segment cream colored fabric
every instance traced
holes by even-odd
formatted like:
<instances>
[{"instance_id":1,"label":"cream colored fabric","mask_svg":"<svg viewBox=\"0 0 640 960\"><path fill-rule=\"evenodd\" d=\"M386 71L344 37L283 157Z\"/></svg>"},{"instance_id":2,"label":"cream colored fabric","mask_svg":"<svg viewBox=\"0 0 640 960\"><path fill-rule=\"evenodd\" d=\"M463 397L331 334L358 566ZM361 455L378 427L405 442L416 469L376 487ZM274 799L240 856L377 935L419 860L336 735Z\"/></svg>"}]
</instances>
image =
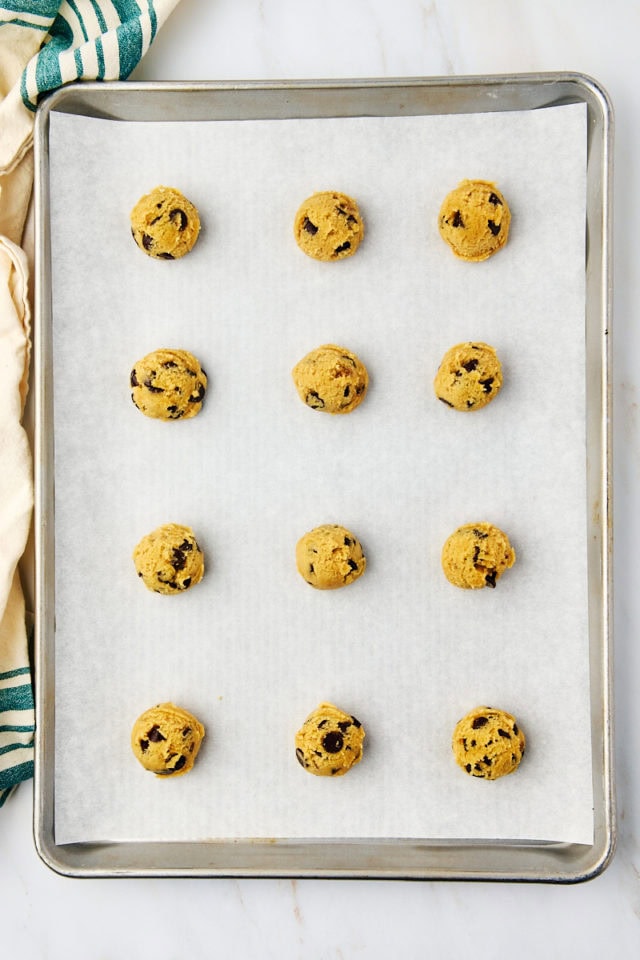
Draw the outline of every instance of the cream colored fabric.
<instances>
[{"instance_id":1,"label":"cream colored fabric","mask_svg":"<svg viewBox=\"0 0 640 960\"><path fill-rule=\"evenodd\" d=\"M116 8L110 3L78 0L73 4L29 0L4 6L0 0L0 607L0 808L16 784L32 775L33 702L23 594L18 566L27 544L33 504L33 484L30 448L23 421L28 390L30 348L29 265L25 250L33 251L26 227L33 182L33 123L39 96L65 83L80 79L126 79L148 48L179 0L157 0L143 4L132 1Z\"/></svg>"}]
</instances>

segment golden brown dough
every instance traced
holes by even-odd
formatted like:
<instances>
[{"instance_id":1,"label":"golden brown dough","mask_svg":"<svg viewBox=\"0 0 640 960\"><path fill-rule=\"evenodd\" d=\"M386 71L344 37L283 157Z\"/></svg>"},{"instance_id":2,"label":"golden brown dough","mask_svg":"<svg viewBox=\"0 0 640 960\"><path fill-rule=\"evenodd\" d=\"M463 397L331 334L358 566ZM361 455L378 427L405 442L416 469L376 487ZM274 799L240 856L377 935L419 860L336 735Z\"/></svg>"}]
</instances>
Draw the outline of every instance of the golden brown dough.
<instances>
[{"instance_id":1,"label":"golden brown dough","mask_svg":"<svg viewBox=\"0 0 640 960\"><path fill-rule=\"evenodd\" d=\"M461 526L448 538L443 547L441 560L443 570L448 580L454 585L465 589L494 588L498 580L506 570L514 564L516 557L507 535L490 523L479 522Z\"/></svg>"},{"instance_id":2,"label":"golden brown dough","mask_svg":"<svg viewBox=\"0 0 640 960\"><path fill-rule=\"evenodd\" d=\"M332 344L326 344L310 352L297 363L292 372L293 379L300 398L305 404L313 409L333 414L346 414L352 412L362 401L366 394L369 382L367 369L357 356L343 347Z\"/></svg>"},{"instance_id":3,"label":"golden brown dough","mask_svg":"<svg viewBox=\"0 0 640 960\"><path fill-rule=\"evenodd\" d=\"M471 711L459 721L454 730L452 741L452 746L456 762L471 776L492 780L514 772L519 765L525 750L525 736L512 715L503 711L489 707L481 706Z\"/></svg>"},{"instance_id":4,"label":"golden brown dough","mask_svg":"<svg viewBox=\"0 0 640 960\"><path fill-rule=\"evenodd\" d=\"M482 180L463 180L444 200L440 210L438 223L441 235L457 257L469 261L483 261L493 255L505 245L508 239L511 216L506 200L493 182Z\"/></svg>"},{"instance_id":5,"label":"golden brown dough","mask_svg":"<svg viewBox=\"0 0 640 960\"><path fill-rule=\"evenodd\" d=\"M343 259L353 255L362 241L364 234L364 224L355 200L343 193L332 191L316 192L304 201L297 211L294 222L294 235L300 249L311 258L325 262Z\"/></svg>"},{"instance_id":6,"label":"golden brown dough","mask_svg":"<svg viewBox=\"0 0 640 960\"><path fill-rule=\"evenodd\" d=\"M325 590L337 589L351 583L364 573L366 566L366 560L360 543L352 533L341 525L327 524L318 527L305 534L298 542L296 548L296 562L298 571L305 580L316 589Z\"/></svg>"},{"instance_id":7,"label":"golden brown dough","mask_svg":"<svg viewBox=\"0 0 640 960\"><path fill-rule=\"evenodd\" d=\"M437 397L448 406L460 411L478 410L487 405L500 391L503 381L501 364L493 347L480 342L463 342L449 349L442 359L434 380L434 389Z\"/></svg>"},{"instance_id":8,"label":"golden brown dough","mask_svg":"<svg viewBox=\"0 0 640 960\"><path fill-rule=\"evenodd\" d=\"M169 702L165 702L148 709L134 723L131 736L131 745L134 754L144 768L160 777L178 776L187 773L193 766L205 733L204 727L191 713Z\"/></svg>"},{"instance_id":9,"label":"golden brown dough","mask_svg":"<svg viewBox=\"0 0 640 960\"><path fill-rule=\"evenodd\" d=\"M200 230L200 219L196 207L178 190L172 187L158 186L140 199L131 211L131 232L138 247L149 256L156 259L171 260L181 258L191 250L197 241Z\"/></svg>"},{"instance_id":10,"label":"golden brown dough","mask_svg":"<svg viewBox=\"0 0 640 960\"><path fill-rule=\"evenodd\" d=\"M332 704L324 702L306 718L295 738L296 757L301 766L309 773L319 776L342 776L361 760L365 732L360 722L353 716L344 712Z\"/></svg>"}]
</instances>

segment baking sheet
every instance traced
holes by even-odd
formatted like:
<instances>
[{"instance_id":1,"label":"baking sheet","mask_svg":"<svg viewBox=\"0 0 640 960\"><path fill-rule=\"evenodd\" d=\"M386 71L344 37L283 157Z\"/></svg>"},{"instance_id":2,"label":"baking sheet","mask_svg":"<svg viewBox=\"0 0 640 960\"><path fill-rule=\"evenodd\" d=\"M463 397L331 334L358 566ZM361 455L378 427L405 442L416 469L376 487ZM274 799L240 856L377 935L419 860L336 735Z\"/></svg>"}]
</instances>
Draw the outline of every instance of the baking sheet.
<instances>
[{"instance_id":1,"label":"baking sheet","mask_svg":"<svg viewBox=\"0 0 640 960\"><path fill-rule=\"evenodd\" d=\"M461 837L592 842L592 817L585 542L584 304L585 107L577 105L526 113L466 116L187 124L127 124L52 114L50 129L56 458L56 843L108 839L202 839L214 837ZM494 178L509 199L514 218L509 246L480 266L457 262L438 238L435 222L441 196L468 174ZM127 374L138 356L164 344L185 347L199 355L212 380L204 412L192 422L164 425L143 419L128 400ZM527 757L517 775L492 784L467 778L455 767L448 744L454 723L468 708L487 701L516 713L529 738ZM146 776L127 751L131 722L147 706L163 698L185 704L203 720L209 732L195 771L170 783ZM372 392L354 415L337 419L314 414L298 402L288 370L309 348L331 340L357 351L371 371ZM156 182L176 183L199 206L206 226L196 249L183 261L163 265L140 256L128 236L128 210ZM130 551L141 535L166 519L193 524L208 554L206 581L181 598L147 595L132 571ZM293 759L292 735L308 711L326 697L359 715L367 730L366 761L339 782L305 776ZM337 264L318 264L302 256L291 239L292 213L307 193L332 186L358 196L368 231L359 255ZM468 594L447 585L438 569L441 544L455 525L488 518L510 532L519 560L494 591ZM433 399L429 385L444 350L462 338L493 342L506 366L503 393L486 411L460 418ZM343 522L361 537L370 560L366 576L346 590L324 594L309 590L294 571L293 546L302 532L325 521Z\"/></svg>"}]
</instances>

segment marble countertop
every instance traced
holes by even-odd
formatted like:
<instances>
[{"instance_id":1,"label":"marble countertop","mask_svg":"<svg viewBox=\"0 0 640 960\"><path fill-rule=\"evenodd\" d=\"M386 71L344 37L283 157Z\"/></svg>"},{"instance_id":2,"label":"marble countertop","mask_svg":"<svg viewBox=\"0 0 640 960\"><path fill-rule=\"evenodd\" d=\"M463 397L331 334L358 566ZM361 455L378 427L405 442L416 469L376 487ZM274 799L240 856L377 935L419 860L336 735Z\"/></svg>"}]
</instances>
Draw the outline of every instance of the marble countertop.
<instances>
[{"instance_id":1,"label":"marble countertop","mask_svg":"<svg viewBox=\"0 0 640 960\"><path fill-rule=\"evenodd\" d=\"M636 954L640 933L640 774L636 759L640 752L640 648L636 636L640 618L640 596L635 586L636 545L640 538L637 486L640 478L639 389L636 354L640 347L640 328L631 305L640 301L640 280L633 237L640 218L638 175L640 119L635 65L640 24L640 5L626 0L456 0L305 0L182 0L132 79L144 81L383 77L576 71L593 76L609 91L616 111L614 230L615 242L614 353L615 627L615 712L619 842L615 859L602 876L577 886L441 882L272 880L81 880L58 877L39 860L33 842L31 784L24 784L0 812L0 912L4 919L2 955L31 958L154 958L315 958L462 958L543 957L626 958Z\"/></svg>"}]
</instances>

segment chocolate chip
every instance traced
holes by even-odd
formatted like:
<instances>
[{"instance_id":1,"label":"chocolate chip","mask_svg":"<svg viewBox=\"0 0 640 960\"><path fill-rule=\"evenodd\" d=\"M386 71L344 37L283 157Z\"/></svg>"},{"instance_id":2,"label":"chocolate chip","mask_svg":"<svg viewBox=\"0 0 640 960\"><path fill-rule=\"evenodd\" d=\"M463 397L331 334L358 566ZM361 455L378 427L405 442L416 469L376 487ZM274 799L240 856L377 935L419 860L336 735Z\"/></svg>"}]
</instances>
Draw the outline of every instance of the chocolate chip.
<instances>
[{"instance_id":1,"label":"chocolate chip","mask_svg":"<svg viewBox=\"0 0 640 960\"><path fill-rule=\"evenodd\" d=\"M509 739L511 739L511 735L506 731L502 729L499 728L497 732L502 737Z\"/></svg>"},{"instance_id":2,"label":"chocolate chip","mask_svg":"<svg viewBox=\"0 0 640 960\"><path fill-rule=\"evenodd\" d=\"M303 752L301 748L296 748L296 758L301 766L305 766L304 756Z\"/></svg>"},{"instance_id":3,"label":"chocolate chip","mask_svg":"<svg viewBox=\"0 0 640 960\"><path fill-rule=\"evenodd\" d=\"M488 220L487 223L490 230L493 236L497 236L500 232L501 228L501 224L496 224L493 220Z\"/></svg>"},{"instance_id":4,"label":"chocolate chip","mask_svg":"<svg viewBox=\"0 0 640 960\"><path fill-rule=\"evenodd\" d=\"M141 238L143 247L147 251L151 249L153 245L153 238L147 234L143 233Z\"/></svg>"},{"instance_id":5,"label":"chocolate chip","mask_svg":"<svg viewBox=\"0 0 640 960\"><path fill-rule=\"evenodd\" d=\"M166 740L166 739L159 729L158 725L153 725L146 735L149 741L156 743Z\"/></svg>"},{"instance_id":6,"label":"chocolate chip","mask_svg":"<svg viewBox=\"0 0 640 960\"><path fill-rule=\"evenodd\" d=\"M492 386L494 382L495 377L490 377L483 379L479 380L479 382L483 387L484 392L488 394L492 392Z\"/></svg>"},{"instance_id":7,"label":"chocolate chip","mask_svg":"<svg viewBox=\"0 0 640 960\"><path fill-rule=\"evenodd\" d=\"M172 567L177 571L184 569L186 565L186 557L183 551L178 548L173 548L173 558L171 562Z\"/></svg>"},{"instance_id":8,"label":"chocolate chip","mask_svg":"<svg viewBox=\"0 0 640 960\"><path fill-rule=\"evenodd\" d=\"M164 392L164 389L156 386L151 382L151 377L155 376L155 371L144 381L144 385L151 393L160 393Z\"/></svg>"},{"instance_id":9,"label":"chocolate chip","mask_svg":"<svg viewBox=\"0 0 640 960\"><path fill-rule=\"evenodd\" d=\"M185 539L179 546L180 550L188 552L193 549L193 545L190 540Z\"/></svg>"},{"instance_id":10,"label":"chocolate chip","mask_svg":"<svg viewBox=\"0 0 640 960\"><path fill-rule=\"evenodd\" d=\"M317 727L318 729L322 729L323 727L327 725L328 721L327 719L323 719L322 721L318 722Z\"/></svg>"},{"instance_id":11,"label":"chocolate chip","mask_svg":"<svg viewBox=\"0 0 640 960\"><path fill-rule=\"evenodd\" d=\"M166 408L168 413L174 413L178 412L178 407L175 405L171 405Z\"/></svg>"},{"instance_id":12,"label":"chocolate chip","mask_svg":"<svg viewBox=\"0 0 640 960\"><path fill-rule=\"evenodd\" d=\"M182 732L182 736L184 737L188 736L191 732L191 727L186 726L188 727L183 728Z\"/></svg>"},{"instance_id":13,"label":"chocolate chip","mask_svg":"<svg viewBox=\"0 0 640 960\"><path fill-rule=\"evenodd\" d=\"M348 546L352 546L354 542L351 538L345 536L344 539L344 545Z\"/></svg>"},{"instance_id":14,"label":"chocolate chip","mask_svg":"<svg viewBox=\"0 0 640 960\"><path fill-rule=\"evenodd\" d=\"M350 391L350 387L351 386L347 385L344 390L343 393L343 397L347 398L348 396L349 398Z\"/></svg>"},{"instance_id":15,"label":"chocolate chip","mask_svg":"<svg viewBox=\"0 0 640 960\"><path fill-rule=\"evenodd\" d=\"M468 750L467 742L466 738L463 738L462 741L465 752Z\"/></svg>"},{"instance_id":16,"label":"chocolate chip","mask_svg":"<svg viewBox=\"0 0 640 960\"><path fill-rule=\"evenodd\" d=\"M353 724L356 728L360 728L361 724L358 719L357 720L354 716L350 716Z\"/></svg>"},{"instance_id":17,"label":"chocolate chip","mask_svg":"<svg viewBox=\"0 0 640 960\"><path fill-rule=\"evenodd\" d=\"M487 539L488 537L488 533L480 530L476 528L473 528L473 534L476 538L481 539Z\"/></svg>"},{"instance_id":18,"label":"chocolate chip","mask_svg":"<svg viewBox=\"0 0 640 960\"><path fill-rule=\"evenodd\" d=\"M186 590L191 585L192 579L193 578L187 578L183 581L182 586L182 588Z\"/></svg>"},{"instance_id":19,"label":"chocolate chip","mask_svg":"<svg viewBox=\"0 0 640 960\"><path fill-rule=\"evenodd\" d=\"M453 218L451 225L455 228L464 227L464 223L460 211L456 211Z\"/></svg>"},{"instance_id":20,"label":"chocolate chip","mask_svg":"<svg viewBox=\"0 0 640 960\"><path fill-rule=\"evenodd\" d=\"M495 193L492 192L487 201L493 205L502 205L502 202Z\"/></svg>"},{"instance_id":21,"label":"chocolate chip","mask_svg":"<svg viewBox=\"0 0 640 960\"><path fill-rule=\"evenodd\" d=\"M470 773L472 769L472 768L471 764L466 764L465 769L468 773Z\"/></svg>"},{"instance_id":22,"label":"chocolate chip","mask_svg":"<svg viewBox=\"0 0 640 960\"><path fill-rule=\"evenodd\" d=\"M475 747L477 745L477 741L474 739L472 739L471 742L471 747Z\"/></svg>"},{"instance_id":23,"label":"chocolate chip","mask_svg":"<svg viewBox=\"0 0 640 960\"><path fill-rule=\"evenodd\" d=\"M200 384L195 394L191 394L188 399L188 402L193 403L201 402L205 395L205 389L204 385Z\"/></svg>"},{"instance_id":24,"label":"chocolate chip","mask_svg":"<svg viewBox=\"0 0 640 960\"><path fill-rule=\"evenodd\" d=\"M518 727L516 723L514 723L513 726L513 732L517 735L519 732Z\"/></svg>"},{"instance_id":25,"label":"chocolate chip","mask_svg":"<svg viewBox=\"0 0 640 960\"><path fill-rule=\"evenodd\" d=\"M335 731L329 731L322 739L322 746L327 753L334 754L339 752L343 748L344 740L342 733Z\"/></svg>"},{"instance_id":26,"label":"chocolate chip","mask_svg":"<svg viewBox=\"0 0 640 960\"><path fill-rule=\"evenodd\" d=\"M310 221L308 217L305 218L302 225L304 230L313 236L317 235L318 227Z\"/></svg>"},{"instance_id":27,"label":"chocolate chip","mask_svg":"<svg viewBox=\"0 0 640 960\"><path fill-rule=\"evenodd\" d=\"M177 363L172 360L168 360L162 363L163 368L170 369L168 368L173 368L177 367Z\"/></svg>"},{"instance_id":28,"label":"chocolate chip","mask_svg":"<svg viewBox=\"0 0 640 960\"><path fill-rule=\"evenodd\" d=\"M131 371L130 380L130 384L132 388L139 386L139 381L138 383L136 370L135 368Z\"/></svg>"},{"instance_id":29,"label":"chocolate chip","mask_svg":"<svg viewBox=\"0 0 640 960\"><path fill-rule=\"evenodd\" d=\"M351 570L354 571L358 570L358 565L356 562L349 558L348 560L347 558L347 563Z\"/></svg>"},{"instance_id":30,"label":"chocolate chip","mask_svg":"<svg viewBox=\"0 0 640 960\"><path fill-rule=\"evenodd\" d=\"M472 722L472 729L478 729L484 726L488 723L488 719L484 716L480 716L475 718Z\"/></svg>"},{"instance_id":31,"label":"chocolate chip","mask_svg":"<svg viewBox=\"0 0 640 960\"><path fill-rule=\"evenodd\" d=\"M149 741L145 739L141 739L139 742L140 748L142 753L145 753L147 750L149 745Z\"/></svg>"},{"instance_id":32,"label":"chocolate chip","mask_svg":"<svg viewBox=\"0 0 640 960\"><path fill-rule=\"evenodd\" d=\"M497 572L498 571L494 570L488 572L485 576L485 581L486 585L492 588L496 588Z\"/></svg>"},{"instance_id":33,"label":"chocolate chip","mask_svg":"<svg viewBox=\"0 0 640 960\"><path fill-rule=\"evenodd\" d=\"M173 771L179 771L185 766L187 759L185 755L180 755L177 760L173 767Z\"/></svg>"},{"instance_id":34,"label":"chocolate chip","mask_svg":"<svg viewBox=\"0 0 640 960\"><path fill-rule=\"evenodd\" d=\"M331 775L335 775L335 774L339 773L340 769L339 767L337 768L332 768L331 771Z\"/></svg>"},{"instance_id":35,"label":"chocolate chip","mask_svg":"<svg viewBox=\"0 0 640 960\"><path fill-rule=\"evenodd\" d=\"M473 358L465 363L460 364L467 372L471 372L477 368L479 362L477 358Z\"/></svg>"},{"instance_id":36,"label":"chocolate chip","mask_svg":"<svg viewBox=\"0 0 640 960\"><path fill-rule=\"evenodd\" d=\"M305 399L306 404L314 409L320 409L324 408L325 404L324 400L319 396L317 392L312 390L307 395Z\"/></svg>"},{"instance_id":37,"label":"chocolate chip","mask_svg":"<svg viewBox=\"0 0 640 960\"><path fill-rule=\"evenodd\" d=\"M342 721L337 723L337 727L341 730L344 734L352 724L351 721Z\"/></svg>"},{"instance_id":38,"label":"chocolate chip","mask_svg":"<svg viewBox=\"0 0 640 960\"><path fill-rule=\"evenodd\" d=\"M480 547L476 544L474 547L474 552L473 556L472 561L473 566L476 567L478 559L479 559L480 551Z\"/></svg>"},{"instance_id":39,"label":"chocolate chip","mask_svg":"<svg viewBox=\"0 0 640 960\"><path fill-rule=\"evenodd\" d=\"M152 220L149 225L154 225L161 220L161 215L159 215Z\"/></svg>"},{"instance_id":40,"label":"chocolate chip","mask_svg":"<svg viewBox=\"0 0 640 960\"><path fill-rule=\"evenodd\" d=\"M491 759L487 756L486 755L483 757L483 761L487 766L491 766Z\"/></svg>"},{"instance_id":41,"label":"chocolate chip","mask_svg":"<svg viewBox=\"0 0 640 960\"><path fill-rule=\"evenodd\" d=\"M444 398L439 396L438 395L438 399L449 407L453 409L453 404Z\"/></svg>"},{"instance_id":42,"label":"chocolate chip","mask_svg":"<svg viewBox=\"0 0 640 960\"><path fill-rule=\"evenodd\" d=\"M169 216L169 220L172 222L179 220L179 224L178 228L180 232L184 231L186 228L188 223L188 219L186 214L181 208L175 208L170 211Z\"/></svg>"},{"instance_id":43,"label":"chocolate chip","mask_svg":"<svg viewBox=\"0 0 640 960\"><path fill-rule=\"evenodd\" d=\"M350 249L351 245L350 241L346 241L334 249L334 254L336 255L349 249Z\"/></svg>"},{"instance_id":44,"label":"chocolate chip","mask_svg":"<svg viewBox=\"0 0 640 960\"><path fill-rule=\"evenodd\" d=\"M157 254L157 257L161 259L169 260L173 260L175 259L173 255L171 253L167 252L164 252Z\"/></svg>"},{"instance_id":45,"label":"chocolate chip","mask_svg":"<svg viewBox=\"0 0 640 960\"><path fill-rule=\"evenodd\" d=\"M315 571L314 566L313 564L309 564L309 574L312 575L313 575Z\"/></svg>"}]
</instances>

